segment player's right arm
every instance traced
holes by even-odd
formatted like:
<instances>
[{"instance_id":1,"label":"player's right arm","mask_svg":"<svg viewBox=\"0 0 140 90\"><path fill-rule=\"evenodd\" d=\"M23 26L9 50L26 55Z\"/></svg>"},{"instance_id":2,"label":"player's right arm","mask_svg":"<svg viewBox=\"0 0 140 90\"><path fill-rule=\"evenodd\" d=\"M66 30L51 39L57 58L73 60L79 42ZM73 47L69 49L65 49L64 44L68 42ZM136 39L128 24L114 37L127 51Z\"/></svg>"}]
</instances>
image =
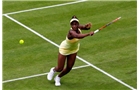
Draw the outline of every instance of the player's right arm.
<instances>
[{"instance_id":1,"label":"player's right arm","mask_svg":"<svg viewBox=\"0 0 140 90\"><path fill-rule=\"evenodd\" d=\"M76 38L81 39L88 36L92 36L94 33L92 30L91 32L84 34L79 34L72 30L70 30L68 34L68 39L71 39Z\"/></svg>"}]
</instances>

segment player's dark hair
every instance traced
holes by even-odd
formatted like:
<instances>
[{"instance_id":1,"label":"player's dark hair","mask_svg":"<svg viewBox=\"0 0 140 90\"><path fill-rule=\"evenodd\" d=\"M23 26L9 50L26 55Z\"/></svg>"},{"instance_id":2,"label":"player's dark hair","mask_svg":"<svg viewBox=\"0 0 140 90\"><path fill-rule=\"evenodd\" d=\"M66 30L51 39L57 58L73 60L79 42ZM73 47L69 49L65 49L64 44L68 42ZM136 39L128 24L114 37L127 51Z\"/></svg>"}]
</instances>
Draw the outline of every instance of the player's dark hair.
<instances>
[{"instance_id":1,"label":"player's dark hair","mask_svg":"<svg viewBox=\"0 0 140 90\"><path fill-rule=\"evenodd\" d=\"M75 16L75 15L71 17L74 18L79 19Z\"/></svg>"}]
</instances>

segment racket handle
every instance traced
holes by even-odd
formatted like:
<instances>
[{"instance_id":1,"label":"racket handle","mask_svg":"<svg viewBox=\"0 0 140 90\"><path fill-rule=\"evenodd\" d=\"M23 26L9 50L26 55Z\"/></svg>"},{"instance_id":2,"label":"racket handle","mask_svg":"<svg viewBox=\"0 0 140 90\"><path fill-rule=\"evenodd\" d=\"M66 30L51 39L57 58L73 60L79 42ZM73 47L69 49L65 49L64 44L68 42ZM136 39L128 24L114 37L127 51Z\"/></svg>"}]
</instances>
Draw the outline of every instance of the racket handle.
<instances>
[{"instance_id":1,"label":"racket handle","mask_svg":"<svg viewBox=\"0 0 140 90\"><path fill-rule=\"evenodd\" d=\"M98 30L100 29L98 29L94 31L94 34L100 31Z\"/></svg>"}]
</instances>

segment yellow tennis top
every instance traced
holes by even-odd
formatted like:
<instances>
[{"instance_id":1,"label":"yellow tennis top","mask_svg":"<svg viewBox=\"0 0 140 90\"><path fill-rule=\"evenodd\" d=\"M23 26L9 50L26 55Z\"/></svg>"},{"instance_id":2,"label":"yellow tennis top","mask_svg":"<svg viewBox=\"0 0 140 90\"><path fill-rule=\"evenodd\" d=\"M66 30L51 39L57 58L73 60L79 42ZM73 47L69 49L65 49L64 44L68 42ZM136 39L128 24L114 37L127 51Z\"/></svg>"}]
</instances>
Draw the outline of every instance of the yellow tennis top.
<instances>
[{"instance_id":1,"label":"yellow tennis top","mask_svg":"<svg viewBox=\"0 0 140 90\"><path fill-rule=\"evenodd\" d=\"M63 55L68 55L78 52L80 45L79 40L81 39L74 38L70 40L66 37L67 38L63 41L62 42L60 45L59 49L59 53ZM79 30L81 34L81 30L79 28Z\"/></svg>"}]
</instances>

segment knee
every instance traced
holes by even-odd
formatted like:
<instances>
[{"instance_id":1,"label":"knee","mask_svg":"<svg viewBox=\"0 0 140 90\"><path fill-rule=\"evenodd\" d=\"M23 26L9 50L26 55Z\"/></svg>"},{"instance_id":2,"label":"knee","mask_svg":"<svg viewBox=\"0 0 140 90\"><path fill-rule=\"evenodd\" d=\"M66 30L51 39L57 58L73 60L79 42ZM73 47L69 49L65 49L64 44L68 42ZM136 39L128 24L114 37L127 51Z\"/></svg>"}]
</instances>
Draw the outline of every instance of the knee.
<instances>
[{"instance_id":1,"label":"knee","mask_svg":"<svg viewBox=\"0 0 140 90\"><path fill-rule=\"evenodd\" d=\"M56 72L60 72L64 69L62 68L56 67L55 70Z\"/></svg>"}]
</instances>

